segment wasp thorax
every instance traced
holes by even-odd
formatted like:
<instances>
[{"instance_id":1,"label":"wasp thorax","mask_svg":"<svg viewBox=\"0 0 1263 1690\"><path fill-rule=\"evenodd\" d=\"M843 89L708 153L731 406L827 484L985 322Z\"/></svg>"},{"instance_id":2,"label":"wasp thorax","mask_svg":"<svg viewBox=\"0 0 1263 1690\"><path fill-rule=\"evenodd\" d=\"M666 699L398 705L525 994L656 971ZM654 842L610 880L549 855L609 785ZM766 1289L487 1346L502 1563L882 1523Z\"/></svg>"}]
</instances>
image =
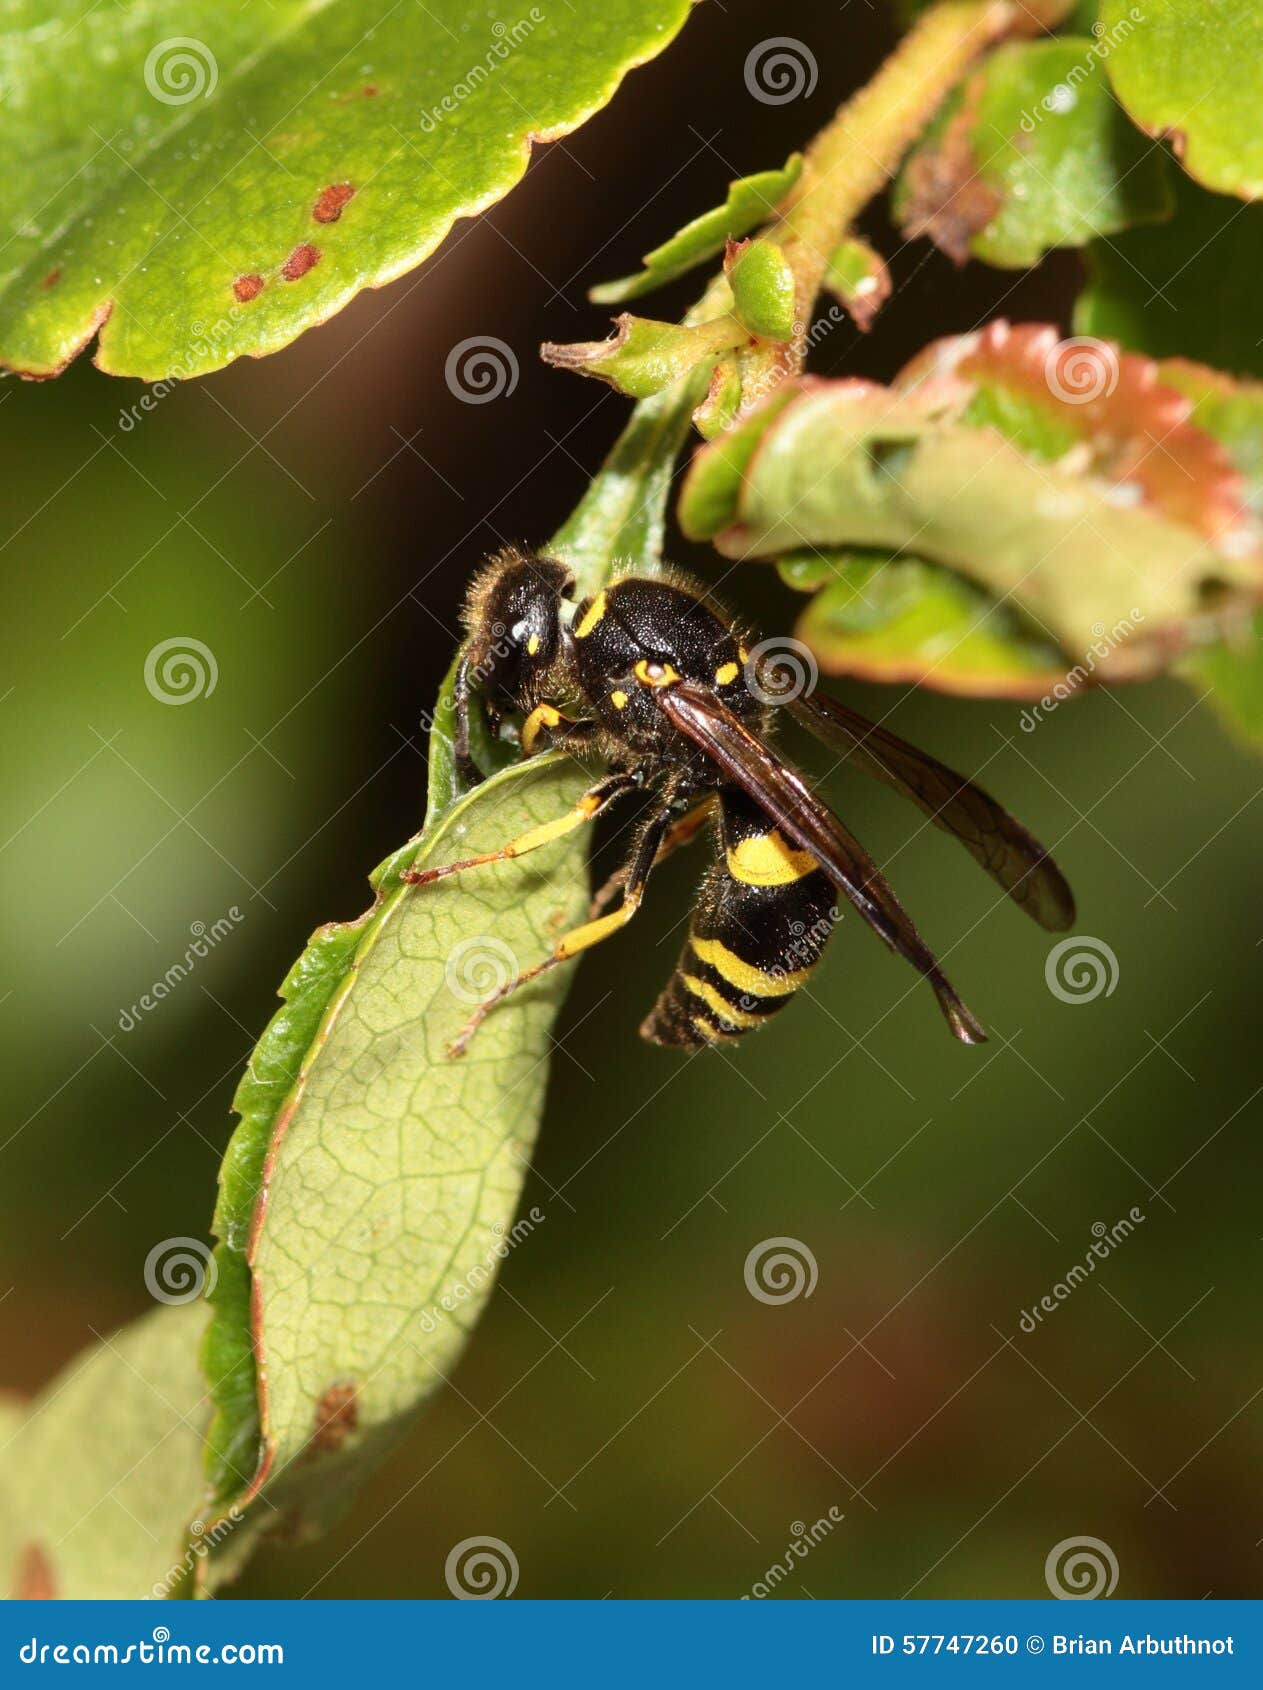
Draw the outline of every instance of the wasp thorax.
<instances>
[{"instance_id":1,"label":"wasp thorax","mask_svg":"<svg viewBox=\"0 0 1263 1690\"><path fill-rule=\"evenodd\" d=\"M493 560L471 588L464 617L470 633L468 660L471 680L478 690L504 708L529 709L538 702L559 656L562 638L561 605L574 584L569 569L556 559L530 556L510 549Z\"/></svg>"}]
</instances>

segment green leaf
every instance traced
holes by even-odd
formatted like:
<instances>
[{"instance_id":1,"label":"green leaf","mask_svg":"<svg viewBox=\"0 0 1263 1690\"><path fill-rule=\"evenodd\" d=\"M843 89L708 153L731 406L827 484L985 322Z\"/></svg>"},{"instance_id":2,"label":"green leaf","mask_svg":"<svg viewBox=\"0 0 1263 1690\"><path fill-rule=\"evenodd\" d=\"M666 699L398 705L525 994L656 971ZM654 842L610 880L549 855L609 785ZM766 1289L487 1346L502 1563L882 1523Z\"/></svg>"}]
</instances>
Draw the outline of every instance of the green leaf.
<instances>
[{"instance_id":1,"label":"green leaf","mask_svg":"<svg viewBox=\"0 0 1263 1690\"><path fill-rule=\"evenodd\" d=\"M1192 177L1209 188L1249 199L1263 198L1263 135L1259 123L1259 54L1263 31L1263 0L1146 0L1142 8L1127 0L1101 0L1102 43L1109 42L1107 65L1116 93L1136 123L1150 134L1171 140L1177 158Z\"/></svg>"},{"instance_id":2,"label":"green leaf","mask_svg":"<svg viewBox=\"0 0 1263 1690\"><path fill-rule=\"evenodd\" d=\"M1088 247L1090 282L1076 306L1075 332L1120 341L1124 346L1162 357L1186 356L1241 376L1263 377L1263 346L1258 327L1259 276L1263 274L1263 206L1243 206L1237 200L1207 192L1176 174L1176 217L1165 225L1131 230Z\"/></svg>"},{"instance_id":3,"label":"green leaf","mask_svg":"<svg viewBox=\"0 0 1263 1690\"><path fill-rule=\"evenodd\" d=\"M1184 394L1193 403L1193 420L1226 447L1245 481L1245 498L1255 515L1263 520L1263 383L1237 383L1206 367L1175 359L1160 365L1161 379ZM1263 749L1263 613L1258 612L1230 630L1225 638L1197 648L1176 664L1176 672L1201 691L1209 691L1210 700L1233 731L1256 750Z\"/></svg>"},{"instance_id":4,"label":"green leaf","mask_svg":"<svg viewBox=\"0 0 1263 1690\"><path fill-rule=\"evenodd\" d=\"M205 373L239 356L272 352L346 305L363 287L384 285L434 251L458 217L474 215L505 195L524 173L534 141L566 135L609 101L625 72L661 51L685 22L689 0L605 0L597 9L443 0L385 7L362 0L270 0L269 5L227 6L220 0L135 0L129 5L85 6L78 0L8 0L0 44L5 99L0 104L0 150L22 166L4 171L0 201L6 251L0 274L0 361L26 374L55 374L101 330L96 363L111 373L154 379Z\"/></svg>"},{"instance_id":5,"label":"green leaf","mask_svg":"<svg viewBox=\"0 0 1263 1690\"><path fill-rule=\"evenodd\" d=\"M552 1020L569 981L556 969L489 1016L466 1060L449 1058L446 1047L487 992L548 954L555 936L581 920L586 904L584 841L572 839L518 860L471 872L459 882L414 889L383 880L380 900L273 1131L250 1255L256 1312L254 1339L265 1385L261 1430L269 1464L261 1494L299 1517L304 1532L322 1528L445 1378L491 1288L509 1241L542 1105ZM570 759L548 755L503 771L458 803L424 836L415 863L440 862L495 847L525 828L564 814L585 786L585 772Z\"/></svg>"},{"instance_id":6,"label":"green leaf","mask_svg":"<svg viewBox=\"0 0 1263 1690\"><path fill-rule=\"evenodd\" d=\"M768 240L760 239L730 244L725 261L725 274L732 290L734 315L753 334L776 341L789 341L794 333L795 309L795 277L780 246Z\"/></svg>"},{"instance_id":7,"label":"green leaf","mask_svg":"<svg viewBox=\"0 0 1263 1690\"><path fill-rule=\"evenodd\" d=\"M1179 358L1164 360L1157 368L1160 381L1184 395L1192 404L1191 420L1221 443L1244 478L1245 502L1263 520L1263 382L1238 382L1216 370Z\"/></svg>"},{"instance_id":8,"label":"green leaf","mask_svg":"<svg viewBox=\"0 0 1263 1690\"><path fill-rule=\"evenodd\" d=\"M1229 638L1189 654L1176 665L1176 672L1200 693L1205 693L1235 735L1257 752L1263 751L1263 612L1259 612Z\"/></svg>"},{"instance_id":9,"label":"green leaf","mask_svg":"<svg viewBox=\"0 0 1263 1690\"><path fill-rule=\"evenodd\" d=\"M712 439L733 425L741 404L743 385L740 362L736 354L725 354L716 362L712 371L706 396L693 413L693 422L704 439Z\"/></svg>"},{"instance_id":10,"label":"green leaf","mask_svg":"<svg viewBox=\"0 0 1263 1690\"><path fill-rule=\"evenodd\" d=\"M664 286L723 250L727 243L767 222L802 173L802 153L793 153L779 170L762 170L728 184L728 196L724 203L685 224L677 234L645 254L643 271L589 289L588 298L596 305L618 305Z\"/></svg>"},{"instance_id":11,"label":"green leaf","mask_svg":"<svg viewBox=\"0 0 1263 1690\"><path fill-rule=\"evenodd\" d=\"M395 1436L437 1387L485 1296L517 1203L542 1100L550 1021L573 970L555 970L491 1017L463 1062L449 1059L443 1046L472 1007L453 999L447 975L480 962L468 944L512 948L523 964L539 958L586 904L584 843L577 837L510 864L416 890L399 879L416 856L461 856L563 812L583 783L582 770L556 755L538 756L463 794L452 759L454 666L433 714L427 827L373 874L376 902L360 921L321 928L282 988L287 1000L256 1049L237 1097L240 1120L221 1171L215 1311L204 1354L218 1409L207 1458L220 1507L239 1503L248 1513L212 1569L214 1583L231 1576L256 1532L284 1518L299 1529L318 1530L347 1500ZM598 588L616 559L650 571L660 563L666 495L702 380L697 376L640 404L579 506L547 547L574 568L581 593ZM395 1325L385 1330L380 1311L393 1295ZM311 1246L312 1233L340 1234L335 1245Z\"/></svg>"},{"instance_id":12,"label":"green leaf","mask_svg":"<svg viewBox=\"0 0 1263 1690\"><path fill-rule=\"evenodd\" d=\"M1081 246L1094 237L1170 217L1173 206L1169 166L1161 150L1135 131L1113 98L1102 67L1105 49L1095 38L1082 36L1002 46L970 77L903 168L894 198L895 214L909 235L926 234L959 263L972 255L999 267L1023 269L1034 265L1051 248Z\"/></svg>"},{"instance_id":13,"label":"green leaf","mask_svg":"<svg viewBox=\"0 0 1263 1690\"><path fill-rule=\"evenodd\" d=\"M912 556L891 557L879 552L844 551L826 554L796 554L781 561L780 572L789 585L817 592L798 622L796 632L810 647L826 671L878 682L921 684L948 693L989 696L1040 697L1065 676L1065 665L1055 644L1034 631L1009 605L999 604L973 583L947 569Z\"/></svg>"},{"instance_id":14,"label":"green leaf","mask_svg":"<svg viewBox=\"0 0 1263 1690\"><path fill-rule=\"evenodd\" d=\"M634 398L645 398L674 385L700 364L708 367L718 353L749 341L749 330L733 316L718 317L697 325L665 323L624 313L615 319L615 333L605 341L581 343L546 343L540 348L543 359L553 366L606 381L617 390Z\"/></svg>"},{"instance_id":15,"label":"green leaf","mask_svg":"<svg viewBox=\"0 0 1263 1690\"><path fill-rule=\"evenodd\" d=\"M858 328L865 332L869 329L876 314L889 298L893 285L888 268L879 253L865 242L855 237L849 237L836 247L830 257L824 282L846 308Z\"/></svg>"},{"instance_id":16,"label":"green leaf","mask_svg":"<svg viewBox=\"0 0 1263 1690\"><path fill-rule=\"evenodd\" d=\"M197 1365L197 1341L206 1313L200 1304L160 1308L76 1357L23 1414L8 1409L0 1471L0 1594L113 1599L187 1595L202 1558L202 1438L208 1415L204 1383Z\"/></svg>"}]
</instances>

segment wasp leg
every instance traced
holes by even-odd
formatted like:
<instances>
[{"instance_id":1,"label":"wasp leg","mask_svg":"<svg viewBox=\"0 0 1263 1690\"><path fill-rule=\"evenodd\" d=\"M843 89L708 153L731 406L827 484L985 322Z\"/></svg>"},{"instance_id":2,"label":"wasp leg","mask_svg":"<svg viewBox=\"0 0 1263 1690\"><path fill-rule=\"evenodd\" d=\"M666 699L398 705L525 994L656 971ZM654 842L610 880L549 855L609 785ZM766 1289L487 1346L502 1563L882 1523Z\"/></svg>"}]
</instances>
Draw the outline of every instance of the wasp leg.
<instances>
[{"instance_id":1,"label":"wasp leg","mask_svg":"<svg viewBox=\"0 0 1263 1690\"><path fill-rule=\"evenodd\" d=\"M469 669L469 655L466 647L462 652L455 676L453 691L454 730L453 737L453 756L464 785L475 785L483 779L482 772L472 758L470 740L471 687Z\"/></svg>"},{"instance_id":2,"label":"wasp leg","mask_svg":"<svg viewBox=\"0 0 1263 1690\"><path fill-rule=\"evenodd\" d=\"M405 870L400 878L407 884L424 885L477 866L519 857L562 837L595 818L608 804L635 785L634 779L627 774L612 774L599 781L585 793L571 809L562 816L529 830L493 851L431 868Z\"/></svg>"},{"instance_id":3,"label":"wasp leg","mask_svg":"<svg viewBox=\"0 0 1263 1690\"><path fill-rule=\"evenodd\" d=\"M545 733L548 737L546 743L550 747L570 747L590 742L597 730L597 722L588 719L578 720L566 716L552 705L542 703L530 712L521 729L521 746L528 757L541 748L540 740Z\"/></svg>"},{"instance_id":4,"label":"wasp leg","mask_svg":"<svg viewBox=\"0 0 1263 1690\"><path fill-rule=\"evenodd\" d=\"M715 801L712 793L668 828L658 848L654 866L664 861L678 849L691 843L701 830L711 813ZM629 864L625 863L613 872L591 900L588 913L589 920L593 920L603 912L628 879Z\"/></svg>"},{"instance_id":5,"label":"wasp leg","mask_svg":"<svg viewBox=\"0 0 1263 1690\"><path fill-rule=\"evenodd\" d=\"M476 1032L494 1007L517 989L617 932L631 921L640 906L648 878L671 822L671 810L663 809L652 814L644 825L627 864L623 901L615 911L588 922L559 937L550 956L519 974L500 988L480 1005L448 1047L449 1057L456 1058L462 1056Z\"/></svg>"}]
</instances>

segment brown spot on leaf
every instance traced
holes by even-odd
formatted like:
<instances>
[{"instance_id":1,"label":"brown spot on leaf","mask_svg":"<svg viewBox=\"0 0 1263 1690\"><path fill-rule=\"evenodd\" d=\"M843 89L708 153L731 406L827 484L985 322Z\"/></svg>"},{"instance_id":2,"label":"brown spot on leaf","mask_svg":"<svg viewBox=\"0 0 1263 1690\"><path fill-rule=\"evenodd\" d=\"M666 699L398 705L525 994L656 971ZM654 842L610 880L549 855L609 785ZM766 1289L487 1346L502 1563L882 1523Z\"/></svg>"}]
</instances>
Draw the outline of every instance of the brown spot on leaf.
<instances>
[{"instance_id":1,"label":"brown spot on leaf","mask_svg":"<svg viewBox=\"0 0 1263 1690\"><path fill-rule=\"evenodd\" d=\"M297 281L318 263L321 255L317 249L308 243L303 243L296 247L281 268L281 276L288 281Z\"/></svg>"},{"instance_id":2,"label":"brown spot on leaf","mask_svg":"<svg viewBox=\"0 0 1263 1690\"><path fill-rule=\"evenodd\" d=\"M905 172L906 196L902 210L902 228L909 238L925 235L959 266L969 261L971 239L989 225L1002 203L1002 196L982 178L980 165L972 146L972 131L976 118L976 106L982 90L981 77L973 78L960 105L935 142L923 147L910 161Z\"/></svg>"},{"instance_id":3,"label":"brown spot on leaf","mask_svg":"<svg viewBox=\"0 0 1263 1690\"><path fill-rule=\"evenodd\" d=\"M33 1541L25 1545L19 1554L15 1572L13 1593L16 1599L27 1600L54 1600L59 1596L55 1576L46 1552L41 1544Z\"/></svg>"},{"instance_id":4,"label":"brown spot on leaf","mask_svg":"<svg viewBox=\"0 0 1263 1690\"><path fill-rule=\"evenodd\" d=\"M312 216L318 223L327 224L338 221L344 207L355 195L356 189L349 183L327 185L321 192L313 208Z\"/></svg>"},{"instance_id":5,"label":"brown spot on leaf","mask_svg":"<svg viewBox=\"0 0 1263 1690\"><path fill-rule=\"evenodd\" d=\"M376 85L369 84L364 86L362 90L362 97L368 98L377 96L378 90Z\"/></svg>"},{"instance_id":6,"label":"brown spot on leaf","mask_svg":"<svg viewBox=\"0 0 1263 1690\"><path fill-rule=\"evenodd\" d=\"M61 269L58 267L47 273L42 279L40 285L44 289L50 289L54 287L59 283L62 273Z\"/></svg>"},{"instance_id":7,"label":"brown spot on leaf","mask_svg":"<svg viewBox=\"0 0 1263 1690\"><path fill-rule=\"evenodd\" d=\"M307 1445L309 1454L329 1454L339 1450L358 1424L357 1385L346 1381L330 1387L317 1404L314 1427Z\"/></svg>"},{"instance_id":8,"label":"brown spot on leaf","mask_svg":"<svg viewBox=\"0 0 1263 1690\"><path fill-rule=\"evenodd\" d=\"M239 276L233 283L233 293L238 301L244 303L251 301L263 291L265 284L264 278L256 273Z\"/></svg>"}]
</instances>

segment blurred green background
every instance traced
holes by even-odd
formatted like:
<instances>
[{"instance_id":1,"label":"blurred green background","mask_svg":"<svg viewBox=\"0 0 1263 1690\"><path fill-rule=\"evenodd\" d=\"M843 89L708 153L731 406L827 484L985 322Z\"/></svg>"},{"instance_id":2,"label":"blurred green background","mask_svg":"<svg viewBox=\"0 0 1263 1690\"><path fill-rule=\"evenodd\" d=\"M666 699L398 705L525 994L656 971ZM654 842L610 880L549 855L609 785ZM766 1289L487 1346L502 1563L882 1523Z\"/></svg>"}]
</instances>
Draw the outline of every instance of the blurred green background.
<instances>
[{"instance_id":1,"label":"blurred green background","mask_svg":"<svg viewBox=\"0 0 1263 1690\"><path fill-rule=\"evenodd\" d=\"M449 1548L485 1533L513 1546L523 1596L740 1596L830 1507L845 1516L777 1588L788 1597L1045 1595L1044 1557L1067 1537L1097 1536L1117 1555L1120 1596L1257 1595L1263 1522L1258 1363L1258 764L1229 742L1197 695L1171 683L1083 697L1025 735L1016 706L840 690L991 788L1053 846L1080 896L1079 927L1118 957L1113 993L1065 1004L1044 983L1049 940L995 899L967 859L886 794L848 779L830 788L995 1036L981 1052L953 1046L926 991L849 919L815 984L765 1038L689 1063L640 1043L635 1029L674 960L700 860L663 868L636 931L585 960L564 1014L536 1170L525 1197L548 1216L516 1253L455 1378L332 1537L300 1550L268 1547L237 1589L246 1595L440 1596ZM127 426L142 389L78 365L57 383L0 387L3 711L7 965L0 1016L6 1089L0 1339L6 1389L34 1391L87 1341L150 1306L141 1267L157 1239L206 1235L233 1085L286 969L313 926L366 905L365 873L420 823L425 747L418 725L452 649L462 585L479 557L507 539L540 541L559 524L619 427L623 401L536 363L536 343L602 332L584 287L619 272L740 173L781 159L890 45L880 12L796 6L792 23L823 67L813 98L775 109L742 97L742 61L768 27L761 7L702 8L679 43L580 135L540 151L523 187L489 218L461 226L431 264L278 355L172 391ZM891 237L898 292L869 339L838 327L818 349L819 368L887 376L929 335L966 329L992 314L1067 322L1080 267L1060 257L1027 278L968 271ZM516 390L488 405L460 404L442 380L449 348L475 333L508 341L522 366ZM143 679L149 649L176 635L204 642L219 668L214 692L180 707L155 701ZM769 1306L745 1289L747 1252L777 1236L801 1240L819 1264L813 1295ZM1033 1334L1019 1320L1133 1206L1145 1221ZM168 998L124 1032L119 1020L186 950L194 926L229 917L233 928ZM773 631L798 609L768 571L726 579L726 596ZM717 578L714 559L679 548L680 559Z\"/></svg>"}]
</instances>

